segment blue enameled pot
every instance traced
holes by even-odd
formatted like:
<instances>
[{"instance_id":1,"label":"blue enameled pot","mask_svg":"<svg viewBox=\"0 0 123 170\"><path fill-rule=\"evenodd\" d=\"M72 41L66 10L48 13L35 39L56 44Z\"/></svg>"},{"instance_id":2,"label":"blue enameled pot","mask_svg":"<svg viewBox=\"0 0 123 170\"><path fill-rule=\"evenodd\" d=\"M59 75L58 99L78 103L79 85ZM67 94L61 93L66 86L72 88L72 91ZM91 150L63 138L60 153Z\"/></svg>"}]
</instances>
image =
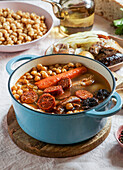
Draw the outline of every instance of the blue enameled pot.
<instances>
[{"instance_id":1,"label":"blue enameled pot","mask_svg":"<svg viewBox=\"0 0 123 170\"><path fill-rule=\"evenodd\" d=\"M40 57L30 55L18 56L9 61L6 68L10 76L8 83L8 87L9 91L13 104L17 120L20 126L26 133L34 138L48 143L57 144L71 144L83 141L89 139L95 135L105 126L107 119L106 117L111 116L118 112L121 108L121 99L117 92L115 92L115 81L113 76L110 70L98 61L85 57L75 55L67 54L69 55L63 54L56 54L58 55L40 56ZM12 93L11 88L21 76L39 63L46 65L58 63L68 63L70 62L78 62L82 63L87 67L92 69L104 76L110 85L111 89L111 93L109 97L100 104L87 111L65 115L65 114L61 115L44 113L42 112L36 111L27 107L20 103L14 98ZM14 63L21 60L25 60L26 59L30 59L29 61L24 63L13 71L11 68ZM116 105L111 109L111 101L113 97L117 100Z\"/></svg>"}]
</instances>

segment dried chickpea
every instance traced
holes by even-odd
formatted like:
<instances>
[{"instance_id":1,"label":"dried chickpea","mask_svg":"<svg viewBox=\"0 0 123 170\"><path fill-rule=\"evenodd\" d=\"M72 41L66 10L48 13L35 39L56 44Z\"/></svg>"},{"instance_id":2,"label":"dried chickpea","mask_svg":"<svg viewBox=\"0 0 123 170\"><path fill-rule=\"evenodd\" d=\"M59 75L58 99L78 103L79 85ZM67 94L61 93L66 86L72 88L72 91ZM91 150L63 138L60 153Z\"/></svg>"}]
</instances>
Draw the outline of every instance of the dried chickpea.
<instances>
[{"instance_id":1,"label":"dried chickpea","mask_svg":"<svg viewBox=\"0 0 123 170\"><path fill-rule=\"evenodd\" d=\"M35 81L39 81L40 79L39 75L38 77L37 75L34 79Z\"/></svg>"},{"instance_id":2,"label":"dried chickpea","mask_svg":"<svg viewBox=\"0 0 123 170\"><path fill-rule=\"evenodd\" d=\"M14 97L18 100L20 96L18 94L14 94Z\"/></svg>"},{"instance_id":3,"label":"dried chickpea","mask_svg":"<svg viewBox=\"0 0 123 170\"><path fill-rule=\"evenodd\" d=\"M44 71L39 72L41 73L42 77L42 78L46 78L49 77L47 73Z\"/></svg>"},{"instance_id":4,"label":"dried chickpea","mask_svg":"<svg viewBox=\"0 0 123 170\"><path fill-rule=\"evenodd\" d=\"M3 37L3 33L1 31L0 34L0 38Z\"/></svg>"},{"instance_id":5,"label":"dried chickpea","mask_svg":"<svg viewBox=\"0 0 123 170\"><path fill-rule=\"evenodd\" d=\"M73 109L73 107L72 103L67 103L66 105L66 109L69 110Z\"/></svg>"},{"instance_id":6,"label":"dried chickpea","mask_svg":"<svg viewBox=\"0 0 123 170\"><path fill-rule=\"evenodd\" d=\"M16 14L22 16L22 10L21 12L20 10L16 12Z\"/></svg>"}]
</instances>

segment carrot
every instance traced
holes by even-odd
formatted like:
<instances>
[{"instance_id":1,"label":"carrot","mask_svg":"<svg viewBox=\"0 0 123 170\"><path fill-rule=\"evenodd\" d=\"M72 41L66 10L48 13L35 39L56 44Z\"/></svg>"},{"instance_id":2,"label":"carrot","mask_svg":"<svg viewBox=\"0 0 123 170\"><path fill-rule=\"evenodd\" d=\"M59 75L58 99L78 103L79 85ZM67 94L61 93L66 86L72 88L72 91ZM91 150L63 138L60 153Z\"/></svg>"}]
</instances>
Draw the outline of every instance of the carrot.
<instances>
[{"instance_id":1,"label":"carrot","mask_svg":"<svg viewBox=\"0 0 123 170\"><path fill-rule=\"evenodd\" d=\"M46 88L54 85L57 84L58 81L63 77L68 77L72 79L73 78L79 75L79 74L83 74L83 73L87 72L87 68L83 66L81 67L79 67L68 71L54 76L48 77L39 81L35 83L38 87L40 89L45 89Z\"/></svg>"}]
</instances>

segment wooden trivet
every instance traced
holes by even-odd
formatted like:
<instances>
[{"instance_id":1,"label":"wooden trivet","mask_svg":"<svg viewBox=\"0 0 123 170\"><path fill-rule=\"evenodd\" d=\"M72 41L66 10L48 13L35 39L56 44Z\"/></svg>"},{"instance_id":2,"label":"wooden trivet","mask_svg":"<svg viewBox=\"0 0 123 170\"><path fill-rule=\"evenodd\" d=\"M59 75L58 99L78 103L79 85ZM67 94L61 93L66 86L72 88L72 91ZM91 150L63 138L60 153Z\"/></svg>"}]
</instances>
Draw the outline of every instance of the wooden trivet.
<instances>
[{"instance_id":1,"label":"wooden trivet","mask_svg":"<svg viewBox=\"0 0 123 170\"><path fill-rule=\"evenodd\" d=\"M111 127L111 118L108 118L107 122L105 126L97 135L92 138L88 140L77 144L67 145L60 145L48 144L37 140L31 137L24 132L20 127L17 122L13 106L11 106L8 112L7 117L8 131L11 138L18 147L28 152L39 156L59 158L75 156L90 151L96 147L104 141L108 135L110 131Z\"/></svg>"}]
</instances>

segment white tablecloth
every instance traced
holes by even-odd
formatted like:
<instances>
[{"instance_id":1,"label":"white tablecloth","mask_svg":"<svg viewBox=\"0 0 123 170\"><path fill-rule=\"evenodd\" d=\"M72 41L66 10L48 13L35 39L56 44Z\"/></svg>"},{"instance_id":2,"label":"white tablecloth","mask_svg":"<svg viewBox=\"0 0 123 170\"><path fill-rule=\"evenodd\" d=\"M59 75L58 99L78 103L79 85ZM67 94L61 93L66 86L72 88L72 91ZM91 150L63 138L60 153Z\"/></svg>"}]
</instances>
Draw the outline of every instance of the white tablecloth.
<instances>
[{"instance_id":1,"label":"white tablecloth","mask_svg":"<svg viewBox=\"0 0 123 170\"><path fill-rule=\"evenodd\" d=\"M42 42L35 46L33 48L23 52L11 53L0 53L0 170L28 170L32 169L33 170L75 170L99 170L103 169L108 170L119 170L123 169L123 148L120 147L114 137L114 133L121 124L123 124L123 110L114 116L112 118L112 126L111 131L109 135L105 141L93 150L85 154L79 156L68 158L47 158L43 157L35 156L24 151L19 148L13 143L8 134L7 127L6 116L9 109L11 105L11 102L7 87L7 84L9 76L6 70L6 63L15 56L23 54L32 54L43 55L45 50L49 45L53 43L59 38L59 34L53 30L49 36ZM107 21L106 26L98 24L95 23L94 29L102 29L109 32L109 33L113 33L113 29ZM47 9L53 16L52 10L50 5L43 2L35 1L36 2L30 1L30 2L41 6L42 8ZM55 26L60 22L54 17ZM123 68L117 72L123 75ZM97 20L100 21L100 17L97 17Z\"/></svg>"}]
</instances>

